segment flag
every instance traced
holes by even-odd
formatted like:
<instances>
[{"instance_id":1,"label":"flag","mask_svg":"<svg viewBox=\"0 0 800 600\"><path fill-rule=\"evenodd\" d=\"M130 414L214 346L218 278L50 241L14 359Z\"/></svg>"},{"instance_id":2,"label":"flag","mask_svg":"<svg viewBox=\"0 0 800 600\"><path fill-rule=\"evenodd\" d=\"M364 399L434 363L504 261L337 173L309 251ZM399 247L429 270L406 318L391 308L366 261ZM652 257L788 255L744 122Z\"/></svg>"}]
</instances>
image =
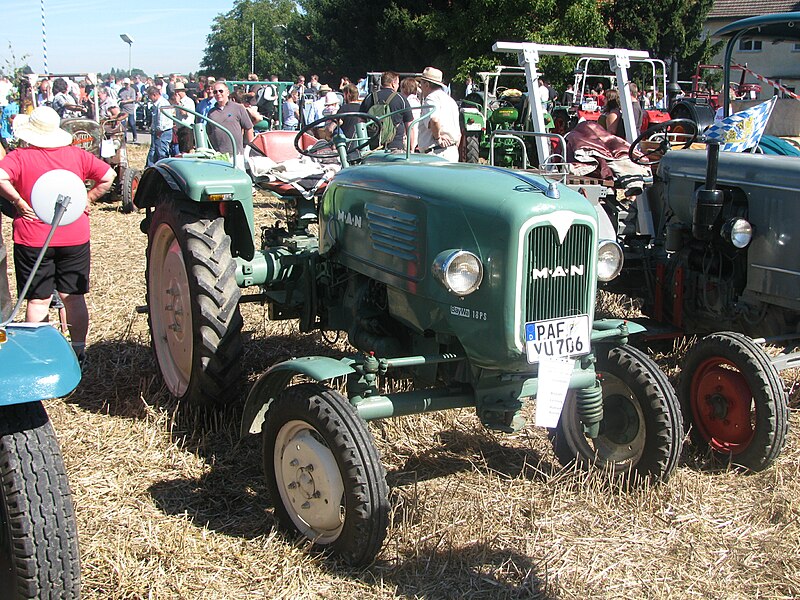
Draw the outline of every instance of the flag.
<instances>
[{"instance_id":1,"label":"flag","mask_svg":"<svg viewBox=\"0 0 800 600\"><path fill-rule=\"evenodd\" d=\"M705 135L708 140L715 140L719 142L721 151L738 152L757 146L765 130L769 118L778 97L774 95L771 99L742 111L733 114L713 124L706 129Z\"/></svg>"}]
</instances>

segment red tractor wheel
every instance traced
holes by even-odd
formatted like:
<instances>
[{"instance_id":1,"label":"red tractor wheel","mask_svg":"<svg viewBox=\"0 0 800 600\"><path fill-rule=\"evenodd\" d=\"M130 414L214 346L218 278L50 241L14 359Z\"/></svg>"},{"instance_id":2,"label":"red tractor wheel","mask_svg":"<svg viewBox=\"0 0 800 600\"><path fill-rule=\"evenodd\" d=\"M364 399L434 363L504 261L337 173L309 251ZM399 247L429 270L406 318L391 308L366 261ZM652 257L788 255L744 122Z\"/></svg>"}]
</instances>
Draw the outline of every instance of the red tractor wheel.
<instances>
[{"instance_id":1,"label":"red tractor wheel","mask_svg":"<svg viewBox=\"0 0 800 600\"><path fill-rule=\"evenodd\" d=\"M725 332L708 335L686 354L679 388L685 419L690 422L692 440L700 449L709 449L717 456L735 465L754 471L764 470L777 458L784 444L788 427L788 405L781 381L768 356L749 338L738 333Z\"/></svg>"}]
</instances>

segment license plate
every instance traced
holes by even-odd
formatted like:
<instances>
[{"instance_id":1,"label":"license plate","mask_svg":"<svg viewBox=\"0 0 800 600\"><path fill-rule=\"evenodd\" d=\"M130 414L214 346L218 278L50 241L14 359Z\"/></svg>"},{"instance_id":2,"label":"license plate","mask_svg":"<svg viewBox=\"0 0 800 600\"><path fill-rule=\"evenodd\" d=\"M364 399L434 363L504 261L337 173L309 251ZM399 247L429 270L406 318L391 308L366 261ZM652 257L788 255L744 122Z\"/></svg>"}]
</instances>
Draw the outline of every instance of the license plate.
<instances>
[{"instance_id":1,"label":"license plate","mask_svg":"<svg viewBox=\"0 0 800 600\"><path fill-rule=\"evenodd\" d=\"M535 363L545 358L569 357L587 354L590 350L590 342L589 319L588 315L578 315L569 317L525 323L525 343L528 363Z\"/></svg>"}]
</instances>

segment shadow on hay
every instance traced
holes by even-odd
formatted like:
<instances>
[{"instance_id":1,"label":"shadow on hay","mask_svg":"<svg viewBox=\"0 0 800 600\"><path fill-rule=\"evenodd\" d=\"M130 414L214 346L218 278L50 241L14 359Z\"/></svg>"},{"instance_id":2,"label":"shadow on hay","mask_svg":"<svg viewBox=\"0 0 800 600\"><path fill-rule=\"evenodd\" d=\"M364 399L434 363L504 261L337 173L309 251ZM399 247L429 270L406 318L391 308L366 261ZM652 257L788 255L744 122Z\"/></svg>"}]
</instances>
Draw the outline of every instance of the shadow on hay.
<instances>
[{"instance_id":1,"label":"shadow on hay","mask_svg":"<svg viewBox=\"0 0 800 600\"><path fill-rule=\"evenodd\" d=\"M166 403L170 399L165 393L157 373L150 347L127 339L106 340L91 344L87 349L87 359L83 369L82 379L76 390L66 401L78 404L84 410L125 417L140 418L145 414L146 403L151 406Z\"/></svg>"},{"instance_id":2,"label":"shadow on hay","mask_svg":"<svg viewBox=\"0 0 800 600\"><path fill-rule=\"evenodd\" d=\"M537 574L542 571L530 557L519 552L514 548L495 546L490 542L478 542L447 548L427 547L439 545L437 541L416 546L410 555L397 557L397 566L387 570L386 563L379 562L360 572L353 572L351 576L361 582L368 582L372 576L379 582L396 584L398 596L415 598L460 600L464 598L477 599L502 599L535 598L545 600L557 598L546 581Z\"/></svg>"},{"instance_id":3,"label":"shadow on hay","mask_svg":"<svg viewBox=\"0 0 800 600\"><path fill-rule=\"evenodd\" d=\"M533 449L506 446L488 432L480 431L467 432L459 429L452 429L433 434L438 444L410 457L401 465L387 472L387 481L391 487L426 481L459 473L476 471L486 474L493 473L513 479L523 478L528 480L545 482L562 468L543 458L541 453Z\"/></svg>"}]
</instances>

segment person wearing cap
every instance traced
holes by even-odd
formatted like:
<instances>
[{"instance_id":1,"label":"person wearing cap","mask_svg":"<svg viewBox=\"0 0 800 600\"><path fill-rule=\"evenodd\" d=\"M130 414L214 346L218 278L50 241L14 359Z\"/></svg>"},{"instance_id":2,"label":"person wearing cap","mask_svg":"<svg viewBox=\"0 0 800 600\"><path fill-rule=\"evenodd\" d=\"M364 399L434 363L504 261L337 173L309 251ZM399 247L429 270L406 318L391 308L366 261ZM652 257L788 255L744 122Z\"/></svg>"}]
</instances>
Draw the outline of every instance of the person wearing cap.
<instances>
[{"instance_id":1,"label":"person wearing cap","mask_svg":"<svg viewBox=\"0 0 800 600\"><path fill-rule=\"evenodd\" d=\"M422 95L422 106L434 108L423 109L424 114L430 113L430 117L420 122L418 136L418 145L421 152L432 153L441 156L451 162L458 162L459 158L458 146L461 138L461 129L459 112L457 104L446 92L444 88L442 71L432 67L426 67L419 79Z\"/></svg>"},{"instance_id":2,"label":"person wearing cap","mask_svg":"<svg viewBox=\"0 0 800 600\"><path fill-rule=\"evenodd\" d=\"M120 109L127 114L127 120L128 128L131 133L132 143L137 144L136 110L139 97L138 93L135 87L131 85L131 80L127 77L122 80L122 87L118 93Z\"/></svg>"},{"instance_id":3,"label":"person wearing cap","mask_svg":"<svg viewBox=\"0 0 800 600\"><path fill-rule=\"evenodd\" d=\"M395 137L386 144L388 150L402 150L407 128L413 120L413 116L407 101L398 91L400 79L398 73L391 71L385 71L381 77L381 86L379 90L366 96L360 106L359 112L368 113L370 108L378 103L387 103L392 114L391 118L396 130Z\"/></svg>"},{"instance_id":4,"label":"person wearing cap","mask_svg":"<svg viewBox=\"0 0 800 600\"><path fill-rule=\"evenodd\" d=\"M51 229L50 225L38 219L31 205L32 189L41 176L53 170L62 169L74 173L83 181L93 180L95 185L87 193L90 205L110 191L115 175L114 170L107 164L88 152L72 144L72 135L60 128L60 117L51 107L39 106L29 115L18 115L14 122L14 134L21 142L21 146L0 161L0 194L12 204L16 212L13 222L14 258L18 291L22 289L29 275ZM90 249L90 227L87 209L74 223L57 228L27 294L26 322L42 322L47 320L52 295L56 289L66 309L72 345L81 363L84 356L89 319L85 296L89 289Z\"/></svg>"},{"instance_id":5,"label":"person wearing cap","mask_svg":"<svg viewBox=\"0 0 800 600\"><path fill-rule=\"evenodd\" d=\"M187 94L185 84L181 81L177 81L174 86L179 105L192 111L195 111L195 103ZM194 123L196 117L191 113L179 111L178 114L179 118L190 125Z\"/></svg>"}]
</instances>

